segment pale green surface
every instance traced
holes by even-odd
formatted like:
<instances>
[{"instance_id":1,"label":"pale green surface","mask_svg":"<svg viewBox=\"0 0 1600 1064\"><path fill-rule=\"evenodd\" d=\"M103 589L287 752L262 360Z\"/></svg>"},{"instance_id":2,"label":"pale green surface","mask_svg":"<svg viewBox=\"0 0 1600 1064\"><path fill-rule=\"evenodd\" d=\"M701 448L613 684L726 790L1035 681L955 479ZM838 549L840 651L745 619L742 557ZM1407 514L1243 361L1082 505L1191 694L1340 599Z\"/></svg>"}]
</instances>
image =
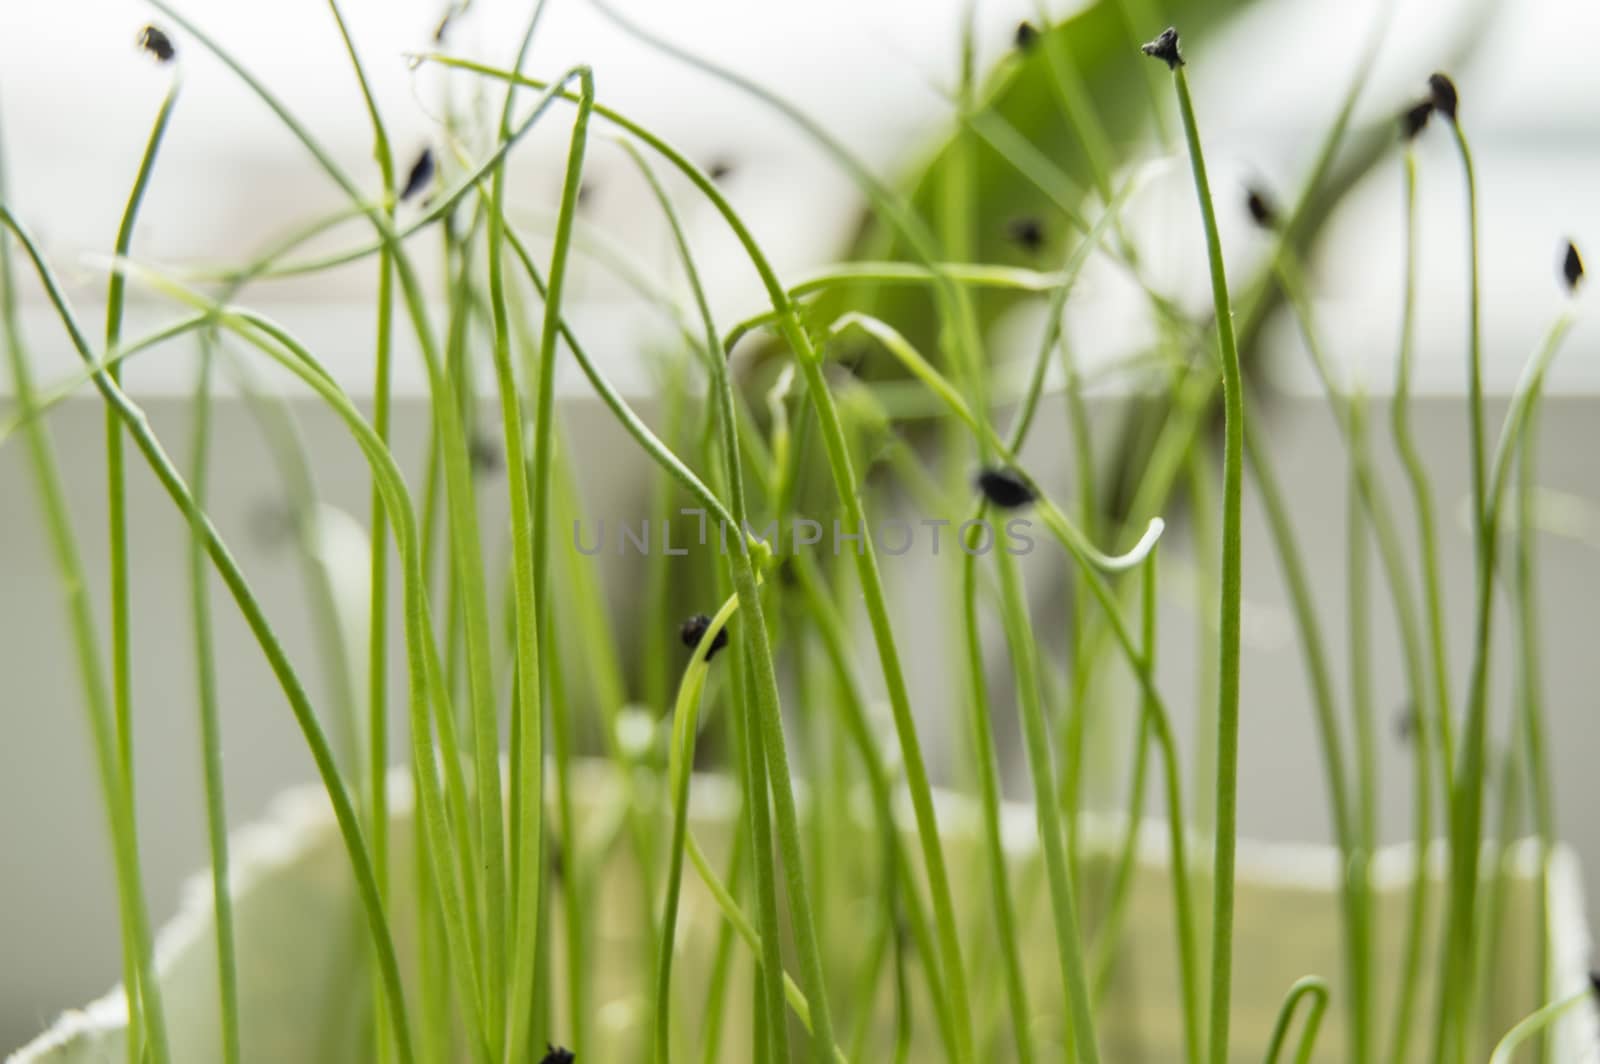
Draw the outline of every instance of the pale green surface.
<instances>
[{"instance_id":1,"label":"pale green surface","mask_svg":"<svg viewBox=\"0 0 1600 1064\"><path fill-rule=\"evenodd\" d=\"M244 1059L253 1062L345 1062L362 1059L370 982L360 971L365 947L342 846L325 807L312 791L287 795L273 824L240 835L237 868L252 884L237 901ZM1318 1061L1340 1061L1343 1026L1336 897L1314 883L1328 872L1328 854L1310 847L1243 847L1238 888L1233 1060L1259 1062L1282 998L1296 978L1313 973L1328 979L1334 997L1319 1040ZM629 847L618 844L618 816L600 767L583 766L583 836L589 852L609 854L603 886L588 892L599 915L595 958L595 1046L579 1047L579 1060L608 1062L639 1059L646 1047L652 966L629 953L629 923L638 911ZM1142 861L1126 922L1127 942L1099 1015L1104 1058L1122 1064L1179 1060L1181 1031L1167 872L1160 862ZM209 891L196 889L192 925L163 933L162 968L175 1061L215 1061L219 1043ZM989 938L978 842L953 830L949 843L980 1032L979 1053L985 1062L1009 1060L1014 1044L993 1022L1003 1007L998 957ZM1042 1059L1061 1059L1061 994L1040 870L1029 853L1016 864L1019 924L1032 947L1024 955ZM1503 953L1483 1018L1481 1060L1497 1037L1533 1008L1532 881L1519 877L1508 889ZM707 890L691 873L684 885L675 1035L681 1053L699 1033L701 993L718 918ZM872 898L850 899L838 894L853 877L832 875L823 945L825 957L843 971L858 956L873 917ZM82 1030L54 1047L13 1058L29 1064L96 1064L124 1059L119 994L113 995L99 1030ZM412 963L410 794L394 793L395 935L403 964ZM1398 880L1379 892L1378 1023L1385 1024L1398 962L1405 894ZM721 781L696 778L695 832L715 858L727 840L726 802L733 794ZM745 1059L751 968L742 953L734 969L722 1060ZM1094 840L1106 832L1086 830L1083 917L1089 938L1094 934L1109 860ZM915 1060L938 1060L937 1035L916 977ZM1031 842L1026 810L1008 810L1008 838ZM837 849L869 860L876 847L866 837ZM970 811L941 803L941 821L972 823ZM847 1025L861 1003L836 999L833 1003ZM1153 843L1166 829L1147 824L1144 840ZM887 1023L890 989L885 981L880 1003ZM1418 1000L1431 1003L1434 990L1425 984ZM1196 902L1208 897L1200 882Z\"/></svg>"}]
</instances>

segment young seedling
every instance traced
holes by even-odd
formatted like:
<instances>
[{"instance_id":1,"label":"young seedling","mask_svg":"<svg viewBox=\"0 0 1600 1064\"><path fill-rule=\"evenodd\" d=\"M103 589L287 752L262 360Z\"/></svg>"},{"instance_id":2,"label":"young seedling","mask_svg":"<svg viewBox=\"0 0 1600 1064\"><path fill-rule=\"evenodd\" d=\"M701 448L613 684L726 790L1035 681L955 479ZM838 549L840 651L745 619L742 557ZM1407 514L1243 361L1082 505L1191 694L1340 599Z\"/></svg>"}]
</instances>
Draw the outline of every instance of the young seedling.
<instances>
[{"instance_id":1,"label":"young seedling","mask_svg":"<svg viewBox=\"0 0 1600 1064\"><path fill-rule=\"evenodd\" d=\"M1212 966L1209 1055L1212 1064L1225 1064L1228 1058L1231 1014L1232 944L1237 808L1240 646L1240 602L1242 594L1242 471L1245 434L1243 384L1218 227L1177 31L1170 27L1142 48L1145 54L1166 63L1173 75L1207 246L1224 395L1224 469L1220 593L1217 771L1215 808L1216 830L1213 876Z\"/></svg>"}]
</instances>

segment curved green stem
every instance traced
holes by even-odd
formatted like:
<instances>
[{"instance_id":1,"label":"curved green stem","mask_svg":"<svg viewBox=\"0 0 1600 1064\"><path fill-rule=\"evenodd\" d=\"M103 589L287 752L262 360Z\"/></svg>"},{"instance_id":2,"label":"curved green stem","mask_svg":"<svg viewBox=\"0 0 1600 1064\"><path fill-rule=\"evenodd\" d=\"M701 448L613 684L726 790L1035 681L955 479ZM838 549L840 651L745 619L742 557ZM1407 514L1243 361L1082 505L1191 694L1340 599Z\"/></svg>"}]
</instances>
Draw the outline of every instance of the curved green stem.
<instances>
[{"instance_id":1,"label":"curved green stem","mask_svg":"<svg viewBox=\"0 0 1600 1064\"><path fill-rule=\"evenodd\" d=\"M1297 981L1291 988L1278 1013L1265 1057L1265 1064L1276 1064L1280 1056L1296 1011L1302 1000L1310 999L1295 1060L1299 1064L1306 1064L1310 1061L1321 1020L1328 1004L1329 992L1325 981L1315 976L1307 976Z\"/></svg>"},{"instance_id":2,"label":"curved green stem","mask_svg":"<svg viewBox=\"0 0 1600 1064\"><path fill-rule=\"evenodd\" d=\"M1529 1039L1552 1025L1569 1011L1592 1000L1592 991L1585 989L1558 1001L1546 1004L1515 1025L1496 1045L1489 1059L1489 1064L1511 1064L1519 1047Z\"/></svg>"},{"instance_id":3,"label":"curved green stem","mask_svg":"<svg viewBox=\"0 0 1600 1064\"><path fill-rule=\"evenodd\" d=\"M719 609L698 642L680 681L672 716L672 735L669 751L669 782L673 816L666 895L663 905L658 945L654 1023L654 1061L664 1064L671 1060L671 983L684 855L688 829L689 787L693 769L695 742L698 733L700 700L709 667L708 654L739 606L738 596L728 599Z\"/></svg>"}]
</instances>

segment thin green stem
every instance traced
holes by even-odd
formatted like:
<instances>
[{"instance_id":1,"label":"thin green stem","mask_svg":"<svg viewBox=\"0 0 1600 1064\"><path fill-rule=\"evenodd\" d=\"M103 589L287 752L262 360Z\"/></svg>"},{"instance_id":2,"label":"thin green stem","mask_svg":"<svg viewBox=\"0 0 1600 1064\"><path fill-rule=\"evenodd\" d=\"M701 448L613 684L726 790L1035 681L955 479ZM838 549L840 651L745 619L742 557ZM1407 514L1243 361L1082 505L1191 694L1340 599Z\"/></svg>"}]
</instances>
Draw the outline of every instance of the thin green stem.
<instances>
[{"instance_id":1,"label":"thin green stem","mask_svg":"<svg viewBox=\"0 0 1600 1064\"><path fill-rule=\"evenodd\" d=\"M1369 517L1362 494L1361 471L1365 441L1359 397L1351 399L1347 407L1351 438L1347 498L1347 595L1346 608L1350 702L1356 763L1356 788L1354 817L1359 844L1359 857L1349 862L1346 871L1350 891L1358 897L1362 920L1354 931L1359 950L1346 961L1350 988L1347 1014L1349 1059L1360 1062L1370 1060L1372 1037L1374 930L1371 918L1373 896L1367 864L1378 843L1378 814L1377 753L1373 722L1370 630L1371 626Z\"/></svg>"},{"instance_id":2,"label":"thin green stem","mask_svg":"<svg viewBox=\"0 0 1600 1064\"><path fill-rule=\"evenodd\" d=\"M1002 838L1001 801L998 761L992 731L994 718L988 696L977 604L977 551L963 551L962 568L963 625L968 653L967 670L970 686L968 719L978 782L984 846L995 924L996 942L1001 958L1005 988L1010 1010L1010 1024L1020 1064L1030 1064L1035 1058L1032 1022L1019 947L1020 941Z\"/></svg>"},{"instance_id":3,"label":"thin green stem","mask_svg":"<svg viewBox=\"0 0 1600 1064\"><path fill-rule=\"evenodd\" d=\"M368 493L370 526L367 695L368 705L367 821L380 897L387 899L389 878L387 781L388 749L387 692L388 574L387 527L380 517L382 502L376 482ZM385 247L379 252L374 364L374 429L385 444L389 443L391 422L392 332L394 299L392 253ZM377 103L337 0L329 0L329 6L359 85L373 131L373 154L380 170L383 210L392 226L394 218L395 172L392 150ZM388 1061L387 1023L382 996L376 993L373 1022L376 1060Z\"/></svg>"},{"instance_id":4,"label":"thin green stem","mask_svg":"<svg viewBox=\"0 0 1600 1064\"><path fill-rule=\"evenodd\" d=\"M1448 794L1453 776L1455 751L1450 673L1446 643L1445 605L1439 565L1434 502L1424 461L1417 447L1410 423L1418 261L1418 215L1416 199L1417 176L1415 150L1408 147L1405 156L1405 188L1406 244L1401 325L1393 399L1391 405L1391 431L1405 471L1414 506L1427 624L1442 781ZM1416 711L1420 718L1426 708L1418 705Z\"/></svg>"},{"instance_id":5,"label":"thin green stem","mask_svg":"<svg viewBox=\"0 0 1600 1064\"><path fill-rule=\"evenodd\" d=\"M106 450L113 715L117 732L119 762L130 819L137 825L137 793L134 752L130 597L127 529L126 467L123 431L113 410L104 410ZM175 76L156 118L117 232L115 254L122 256L129 252L141 207L180 91L181 79ZM116 349L120 339L125 305L125 279L114 272L108 283L105 351ZM150 1050L158 1062L167 1059L164 1017L144 1015L151 1034ZM146 1013L161 1006L159 988L149 989L142 974L136 972L139 994ZM140 1043L140 1025L130 1012L130 1049ZM105 370L113 381L120 383L120 365L111 365ZM224 1052L231 1042L224 1038Z\"/></svg>"},{"instance_id":6,"label":"thin green stem","mask_svg":"<svg viewBox=\"0 0 1600 1064\"><path fill-rule=\"evenodd\" d=\"M1134 741L1134 763L1129 775L1129 799L1123 838L1120 844L1103 920L1097 938L1091 986L1098 1006L1116 960L1137 864L1138 838L1142 827L1151 726L1150 700L1145 697ZM1141 588L1141 637L1146 659L1154 669L1157 636L1156 552L1152 552L1146 563ZM1192 1059L1200 1050L1192 1041L1187 1045Z\"/></svg>"},{"instance_id":7,"label":"thin green stem","mask_svg":"<svg viewBox=\"0 0 1600 1064\"><path fill-rule=\"evenodd\" d=\"M1476 573L1474 651L1461 737L1450 795L1451 882L1444 935L1444 956L1434 1053L1436 1062L1464 1058L1468 984L1474 949L1476 903L1487 733L1488 642L1490 638L1496 541L1487 519L1487 481L1481 357L1478 224L1475 171L1469 146L1457 120L1450 123L1462 165L1466 192L1469 284L1467 375L1472 497L1472 523Z\"/></svg>"},{"instance_id":8,"label":"thin green stem","mask_svg":"<svg viewBox=\"0 0 1600 1064\"><path fill-rule=\"evenodd\" d=\"M758 937L746 920L729 918L757 957L761 1001L769 1023L763 1055L776 1064L788 1064L791 1058L784 1008L783 967L773 851L769 787L759 734L758 710L749 694L749 653L742 642L733 649L737 652L735 713L743 716L740 724L744 757L743 770L747 809L750 813L752 852L760 933ZM684 842L692 862L696 850L692 834ZM710 867L701 868L696 864L704 879Z\"/></svg>"},{"instance_id":9,"label":"thin green stem","mask_svg":"<svg viewBox=\"0 0 1600 1064\"><path fill-rule=\"evenodd\" d=\"M235 1064L241 1057L235 935L230 876L219 703L208 578L202 535L190 535L188 557L207 828L211 857L212 893L216 931L222 1060L227 1064ZM192 452L190 479L197 509L204 511L210 464L211 372L215 355L209 335L203 337L193 403Z\"/></svg>"},{"instance_id":10,"label":"thin green stem","mask_svg":"<svg viewBox=\"0 0 1600 1064\"><path fill-rule=\"evenodd\" d=\"M1549 1000L1552 972L1549 958L1553 930L1548 911L1548 873L1557 834L1554 796L1547 762L1541 632L1536 561L1537 532L1534 513L1540 404L1537 398L1530 402L1519 443L1516 494L1516 534L1514 574L1518 676L1522 746L1539 855L1535 885L1538 907L1536 952L1538 1001Z\"/></svg>"},{"instance_id":11,"label":"thin green stem","mask_svg":"<svg viewBox=\"0 0 1600 1064\"><path fill-rule=\"evenodd\" d=\"M727 1010L728 985L733 966L733 940L736 933L732 923L724 921L719 931L705 997L705 1008L700 1037L701 1064L716 1064L721 1058L722 1032ZM734 821L735 829L728 857L728 870L724 879L731 896L737 896L742 873L746 865L747 833L739 827L742 816Z\"/></svg>"},{"instance_id":12,"label":"thin green stem","mask_svg":"<svg viewBox=\"0 0 1600 1064\"><path fill-rule=\"evenodd\" d=\"M1224 392L1224 472L1220 596L1216 832L1213 879L1212 964L1209 1043L1211 1064L1224 1064L1228 1057L1231 994L1235 848L1236 844L1239 711L1242 485L1245 428L1243 386L1219 235L1197 126L1185 71L1181 65L1174 69L1174 79L1206 237Z\"/></svg>"},{"instance_id":13,"label":"thin green stem","mask_svg":"<svg viewBox=\"0 0 1600 1064\"><path fill-rule=\"evenodd\" d=\"M382 500L375 480L369 494L370 547L369 551L367 787L367 822L380 897L387 899L389 879L387 777L388 753L387 682L388 617L387 526L381 518ZM374 366L374 429L385 445L389 443L391 422L392 334L394 297L392 257L387 247L379 250ZM393 155L381 114L337 0L329 0L329 6L359 85L373 131L373 154L381 175L383 210L392 226L394 217L395 175ZM387 1025L382 996L376 993L373 1019L376 1060L389 1060Z\"/></svg>"},{"instance_id":14,"label":"thin green stem","mask_svg":"<svg viewBox=\"0 0 1600 1064\"><path fill-rule=\"evenodd\" d=\"M1071 1037L1079 1064L1096 1064L1099 1056L1077 912L1072 870L1068 862L1062 813L1056 798L1055 772L1051 762L1051 747L1041 699L1032 631L1014 557L1005 549L995 552L1000 581L1003 619L1017 677L1017 694L1022 721L1024 743L1035 794L1035 807L1050 892L1061 972L1069 1012Z\"/></svg>"}]
</instances>

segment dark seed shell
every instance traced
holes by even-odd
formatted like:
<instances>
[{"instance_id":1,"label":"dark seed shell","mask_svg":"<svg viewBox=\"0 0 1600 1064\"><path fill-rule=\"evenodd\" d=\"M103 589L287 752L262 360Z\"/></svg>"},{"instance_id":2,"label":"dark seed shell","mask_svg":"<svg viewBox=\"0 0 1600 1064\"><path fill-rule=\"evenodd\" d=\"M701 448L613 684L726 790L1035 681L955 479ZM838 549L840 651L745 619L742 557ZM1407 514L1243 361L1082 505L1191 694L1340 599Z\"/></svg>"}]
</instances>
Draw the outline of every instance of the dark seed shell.
<instances>
[{"instance_id":1,"label":"dark seed shell","mask_svg":"<svg viewBox=\"0 0 1600 1064\"><path fill-rule=\"evenodd\" d=\"M1016 509L1034 502L1036 497L1032 488L1014 472L1004 469L994 468L981 471L976 478L976 485L989 503L1003 510Z\"/></svg>"},{"instance_id":2,"label":"dark seed shell","mask_svg":"<svg viewBox=\"0 0 1600 1064\"><path fill-rule=\"evenodd\" d=\"M1562 267L1562 274L1569 292L1575 291L1584 275L1583 263L1575 244L1569 240L1566 245Z\"/></svg>"},{"instance_id":3,"label":"dark seed shell","mask_svg":"<svg viewBox=\"0 0 1600 1064\"><path fill-rule=\"evenodd\" d=\"M1045 229L1041 220L1031 215L1012 219L1007 226L1007 234L1011 241L1030 253L1035 253L1042 249L1045 242Z\"/></svg>"},{"instance_id":4,"label":"dark seed shell","mask_svg":"<svg viewBox=\"0 0 1600 1064\"><path fill-rule=\"evenodd\" d=\"M1430 98L1417 103L1405 111L1400 118L1400 122L1403 139L1408 141L1413 140L1424 130L1434 109L1434 104Z\"/></svg>"},{"instance_id":5,"label":"dark seed shell","mask_svg":"<svg viewBox=\"0 0 1600 1064\"><path fill-rule=\"evenodd\" d=\"M1277 209L1269 194L1259 187L1248 188L1246 206L1254 222L1258 227L1269 230L1276 228L1279 218Z\"/></svg>"},{"instance_id":6,"label":"dark seed shell","mask_svg":"<svg viewBox=\"0 0 1600 1064\"><path fill-rule=\"evenodd\" d=\"M679 628L680 639L686 647L693 649L699 645L713 619L705 614L695 614L683 621ZM728 633L725 626L716 633L705 655L705 660L710 661L717 652L728 645Z\"/></svg>"},{"instance_id":7,"label":"dark seed shell","mask_svg":"<svg viewBox=\"0 0 1600 1064\"><path fill-rule=\"evenodd\" d=\"M1434 73L1429 77L1428 82L1433 108L1454 122L1457 116L1458 102L1458 93L1453 81L1444 73Z\"/></svg>"},{"instance_id":8,"label":"dark seed shell","mask_svg":"<svg viewBox=\"0 0 1600 1064\"><path fill-rule=\"evenodd\" d=\"M1164 61L1172 71L1185 64L1181 53L1178 33L1174 27L1168 27L1155 39L1143 45L1141 49L1145 55Z\"/></svg>"},{"instance_id":9,"label":"dark seed shell","mask_svg":"<svg viewBox=\"0 0 1600 1064\"><path fill-rule=\"evenodd\" d=\"M410 170L406 181L400 196L401 201L409 200L423 191L431 184L435 171L435 162L431 148L424 148Z\"/></svg>"},{"instance_id":10,"label":"dark seed shell","mask_svg":"<svg viewBox=\"0 0 1600 1064\"><path fill-rule=\"evenodd\" d=\"M138 46L164 64L172 61L176 55L175 47L166 33L154 25L146 25L140 32L137 40Z\"/></svg>"}]
</instances>

